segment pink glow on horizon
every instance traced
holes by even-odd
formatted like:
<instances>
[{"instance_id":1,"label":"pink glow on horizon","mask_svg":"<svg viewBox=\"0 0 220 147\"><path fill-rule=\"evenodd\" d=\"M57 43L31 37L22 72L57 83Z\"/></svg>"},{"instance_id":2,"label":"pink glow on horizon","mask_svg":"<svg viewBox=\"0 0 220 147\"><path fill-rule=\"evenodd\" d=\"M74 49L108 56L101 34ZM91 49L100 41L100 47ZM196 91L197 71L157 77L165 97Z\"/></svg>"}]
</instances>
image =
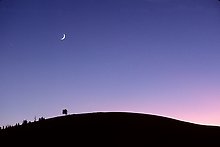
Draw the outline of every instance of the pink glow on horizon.
<instances>
[{"instance_id":1,"label":"pink glow on horizon","mask_svg":"<svg viewBox=\"0 0 220 147\"><path fill-rule=\"evenodd\" d=\"M134 112L148 114L163 116L189 122L206 125L219 125L220 127L220 119L219 115L220 109L219 103L218 94L214 95L215 94L211 95L208 91L206 96L203 92L204 95L200 96L196 94L192 97L196 97L197 98L193 100L195 101L181 102L178 104L174 105L171 103L157 103L157 104L145 101L141 102L134 101L130 101L118 103L118 104L111 107L110 111L117 111ZM189 98L189 100L191 99L193 98ZM104 108L108 108L107 106Z\"/></svg>"}]
</instances>

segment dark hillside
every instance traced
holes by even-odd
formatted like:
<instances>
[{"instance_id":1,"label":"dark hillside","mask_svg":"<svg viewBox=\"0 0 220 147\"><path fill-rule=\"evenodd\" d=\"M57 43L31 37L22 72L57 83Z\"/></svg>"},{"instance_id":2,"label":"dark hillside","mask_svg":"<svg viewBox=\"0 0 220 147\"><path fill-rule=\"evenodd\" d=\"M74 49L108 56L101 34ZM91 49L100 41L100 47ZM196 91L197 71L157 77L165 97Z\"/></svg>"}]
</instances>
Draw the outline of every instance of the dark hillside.
<instances>
[{"instance_id":1,"label":"dark hillside","mask_svg":"<svg viewBox=\"0 0 220 147\"><path fill-rule=\"evenodd\" d=\"M44 144L53 145L62 145L81 146L87 145L114 146L131 146L164 145L173 145L177 146L182 145L220 145L220 127L199 125L158 116L134 113L112 112L106 112L104 113L99 113L77 114L70 115L52 118L40 121L34 122L24 125L10 128L0 131L1 143L15 143L22 146L29 145L28 141L32 142L31 145L40 145Z\"/></svg>"}]
</instances>

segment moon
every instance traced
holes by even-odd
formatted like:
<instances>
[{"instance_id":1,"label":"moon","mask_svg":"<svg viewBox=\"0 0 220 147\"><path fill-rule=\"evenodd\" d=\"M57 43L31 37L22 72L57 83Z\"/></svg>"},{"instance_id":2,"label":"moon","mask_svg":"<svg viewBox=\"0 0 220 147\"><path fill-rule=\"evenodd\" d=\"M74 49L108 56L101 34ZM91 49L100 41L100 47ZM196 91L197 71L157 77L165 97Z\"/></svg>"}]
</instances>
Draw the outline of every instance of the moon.
<instances>
[{"instance_id":1,"label":"moon","mask_svg":"<svg viewBox=\"0 0 220 147\"><path fill-rule=\"evenodd\" d=\"M66 37L66 35L64 33L63 36L61 39L61 41L65 39Z\"/></svg>"}]
</instances>

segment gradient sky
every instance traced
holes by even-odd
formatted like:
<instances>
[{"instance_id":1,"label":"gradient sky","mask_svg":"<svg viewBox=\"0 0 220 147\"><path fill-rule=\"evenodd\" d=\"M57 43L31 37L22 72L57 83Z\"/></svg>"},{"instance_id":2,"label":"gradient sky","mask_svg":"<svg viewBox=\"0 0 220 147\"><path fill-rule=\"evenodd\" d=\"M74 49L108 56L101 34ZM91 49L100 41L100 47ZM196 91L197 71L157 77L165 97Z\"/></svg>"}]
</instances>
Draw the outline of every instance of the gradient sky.
<instances>
[{"instance_id":1,"label":"gradient sky","mask_svg":"<svg viewBox=\"0 0 220 147\"><path fill-rule=\"evenodd\" d=\"M107 111L125 111L159 115L196 123L216 125L220 125L220 2L216 0L0 0L0 7L0 125L12 125L25 119L33 121L35 116L48 118L61 115L62 109L67 108L69 113L77 113ZM64 32L67 38L61 41Z\"/></svg>"}]
</instances>

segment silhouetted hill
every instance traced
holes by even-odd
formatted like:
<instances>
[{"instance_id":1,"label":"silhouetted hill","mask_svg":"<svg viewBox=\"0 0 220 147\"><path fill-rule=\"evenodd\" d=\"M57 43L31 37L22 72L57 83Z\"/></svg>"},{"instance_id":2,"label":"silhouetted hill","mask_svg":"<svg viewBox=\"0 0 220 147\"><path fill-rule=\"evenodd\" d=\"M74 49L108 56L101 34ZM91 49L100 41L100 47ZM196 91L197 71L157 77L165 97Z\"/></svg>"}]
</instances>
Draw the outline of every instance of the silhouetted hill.
<instances>
[{"instance_id":1,"label":"silhouetted hill","mask_svg":"<svg viewBox=\"0 0 220 147\"><path fill-rule=\"evenodd\" d=\"M75 114L57 117L35 122L20 126L6 129L0 131L0 145L6 143L8 147L12 143L23 146L40 145L45 146L46 144L51 146L53 145L84 146L88 144L90 146L146 146L167 145L178 146L182 145L189 146L195 145L196 146L200 145L215 146L220 145L220 127L214 126L199 125L168 118L159 116L135 113L113 112L102 112L98 113Z\"/></svg>"}]
</instances>

